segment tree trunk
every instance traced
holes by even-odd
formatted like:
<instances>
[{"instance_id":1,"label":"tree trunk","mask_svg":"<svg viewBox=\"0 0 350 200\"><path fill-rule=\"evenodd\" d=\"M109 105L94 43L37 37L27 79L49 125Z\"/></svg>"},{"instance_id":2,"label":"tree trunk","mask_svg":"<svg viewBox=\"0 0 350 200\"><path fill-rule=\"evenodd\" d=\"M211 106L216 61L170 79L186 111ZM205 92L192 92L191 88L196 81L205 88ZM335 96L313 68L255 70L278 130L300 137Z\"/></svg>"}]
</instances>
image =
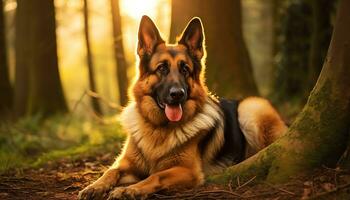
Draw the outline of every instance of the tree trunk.
<instances>
[{"instance_id":1,"label":"tree trunk","mask_svg":"<svg viewBox=\"0 0 350 200\"><path fill-rule=\"evenodd\" d=\"M122 36L122 28L120 10L119 4L119 0L110 0L111 2L111 8L113 27L114 49L115 58L117 66L117 76L119 91L119 96L120 104L121 106L125 106L128 102L128 83L127 70L128 66L126 60L124 52Z\"/></svg>"},{"instance_id":2,"label":"tree trunk","mask_svg":"<svg viewBox=\"0 0 350 200\"><path fill-rule=\"evenodd\" d=\"M332 8L334 1L324 0L311 0L312 16L312 30L310 51L309 64L309 68L308 72L309 76L309 83L307 87L309 93L309 90L316 82L320 72L322 68L322 64L326 56L332 32L331 20L331 16Z\"/></svg>"},{"instance_id":3,"label":"tree trunk","mask_svg":"<svg viewBox=\"0 0 350 200\"><path fill-rule=\"evenodd\" d=\"M25 115L27 106L29 90L29 63L30 59L31 47L27 44L29 44L29 32L31 25L28 21L28 19L32 12L30 6L32 2L24 0L19 0L17 3L15 26L15 51L16 57L15 76L14 99L14 107L15 117L17 118Z\"/></svg>"},{"instance_id":4,"label":"tree trunk","mask_svg":"<svg viewBox=\"0 0 350 200\"><path fill-rule=\"evenodd\" d=\"M53 0L17 0L16 31L16 81L15 104L18 115L41 113L44 115L49 115L58 112L63 112L67 111L67 106L65 102L58 69L57 52L56 35L55 30L56 26L55 19L55 10Z\"/></svg>"},{"instance_id":5,"label":"tree trunk","mask_svg":"<svg viewBox=\"0 0 350 200\"><path fill-rule=\"evenodd\" d=\"M238 98L253 95L257 95L258 91L254 79L250 59L243 37L242 30L241 4L240 0L225 0L221 1L207 0L195 0L191 1L179 0L172 0L172 20L170 36L170 41L174 42L175 37L179 35L191 18L198 15L203 21L206 37L207 52L206 73L207 83L211 91L221 96L232 98Z\"/></svg>"},{"instance_id":6,"label":"tree trunk","mask_svg":"<svg viewBox=\"0 0 350 200\"><path fill-rule=\"evenodd\" d=\"M11 109L12 105L12 89L9 78L8 70L7 55L6 50L5 27L3 0L0 0L0 117L5 116L3 115L8 114Z\"/></svg>"},{"instance_id":7,"label":"tree trunk","mask_svg":"<svg viewBox=\"0 0 350 200\"><path fill-rule=\"evenodd\" d=\"M94 92L97 92L96 88L95 77L93 62L92 57L90 42L89 20L89 9L87 0L83 0L84 2L83 15L84 13L84 32L86 45L87 57L88 74L90 90ZM91 104L93 109L97 114L101 114L102 112L97 98L93 97L91 97Z\"/></svg>"},{"instance_id":8,"label":"tree trunk","mask_svg":"<svg viewBox=\"0 0 350 200\"><path fill-rule=\"evenodd\" d=\"M304 92L308 86L308 66L310 47L310 40L312 31L311 26L312 11L310 5L304 1L292 1L288 3L287 7L281 15L281 23L279 36L281 39L278 44L279 48L279 52L276 71L276 80L274 84L275 93L271 94L278 100L284 101L302 97L302 104L305 103L307 96Z\"/></svg>"},{"instance_id":9,"label":"tree trunk","mask_svg":"<svg viewBox=\"0 0 350 200\"><path fill-rule=\"evenodd\" d=\"M302 172L307 172L312 169L325 165L331 166L336 164L346 147L349 134L350 122L350 92L349 88L350 82L350 26L350 14L348 10L350 7L350 0L341 0L335 26L331 42L325 62L319 78L314 88L310 94L308 101L303 110L298 116L287 132L286 135L271 145L245 161L229 168L222 174L210 177L209 180L216 182L226 182L238 176L244 177L257 176L262 179L273 182L282 182L288 180L288 178Z\"/></svg>"},{"instance_id":10,"label":"tree trunk","mask_svg":"<svg viewBox=\"0 0 350 200\"><path fill-rule=\"evenodd\" d=\"M272 85L274 77L274 8L274 0L251 0L249 1L242 1L243 27L243 31L246 41L248 48L250 52L254 75L257 85L259 91L261 95L266 96L271 92Z\"/></svg>"}]
</instances>

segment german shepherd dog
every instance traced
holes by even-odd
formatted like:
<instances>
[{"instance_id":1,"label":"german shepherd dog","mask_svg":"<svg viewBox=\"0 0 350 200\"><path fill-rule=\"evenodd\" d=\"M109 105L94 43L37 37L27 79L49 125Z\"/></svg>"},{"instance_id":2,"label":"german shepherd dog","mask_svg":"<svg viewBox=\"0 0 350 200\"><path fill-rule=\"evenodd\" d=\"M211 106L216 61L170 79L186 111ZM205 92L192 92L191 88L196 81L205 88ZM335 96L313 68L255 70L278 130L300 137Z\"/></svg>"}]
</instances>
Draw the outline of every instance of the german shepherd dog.
<instances>
[{"instance_id":1,"label":"german shepherd dog","mask_svg":"<svg viewBox=\"0 0 350 200\"><path fill-rule=\"evenodd\" d=\"M205 38L202 24L200 18L193 18L183 32L177 44L169 45L164 42L156 26L149 17L143 16L140 23L138 37L139 75L132 88L133 101L123 110L120 119L123 126L128 135L122 151L112 166L96 181L82 190L79 194L79 199L125 199L144 198L148 195L161 190L173 188L187 188L202 185L206 176L220 171L245 159L268 145L281 135L286 130L286 126L276 111L267 100L256 97L251 97L238 101L230 101L216 98L209 93L204 81L204 62L206 53L204 42Z\"/></svg>"}]
</instances>

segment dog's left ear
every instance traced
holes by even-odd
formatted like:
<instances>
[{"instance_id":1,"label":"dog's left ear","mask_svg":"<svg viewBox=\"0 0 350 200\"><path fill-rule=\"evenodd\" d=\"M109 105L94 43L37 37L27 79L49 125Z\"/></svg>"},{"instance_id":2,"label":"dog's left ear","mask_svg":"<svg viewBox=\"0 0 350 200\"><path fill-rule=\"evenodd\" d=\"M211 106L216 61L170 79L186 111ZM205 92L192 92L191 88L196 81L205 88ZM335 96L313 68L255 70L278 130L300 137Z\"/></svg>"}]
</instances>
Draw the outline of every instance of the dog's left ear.
<instances>
[{"instance_id":1,"label":"dog's left ear","mask_svg":"<svg viewBox=\"0 0 350 200\"><path fill-rule=\"evenodd\" d=\"M184 30L182 34L181 39L177 43L185 45L196 58L200 60L203 57L205 49L204 44L204 39L205 39L202 22L201 22L200 18L196 17L194 17L188 24Z\"/></svg>"},{"instance_id":2,"label":"dog's left ear","mask_svg":"<svg viewBox=\"0 0 350 200\"><path fill-rule=\"evenodd\" d=\"M144 56L145 54L150 55L152 54L157 45L158 45L165 42L164 41L161 37L159 32L156 26L151 19L147 16L143 16L140 23L138 35L138 47L137 52L140 57Z\"/></svg>"}]
</instances>

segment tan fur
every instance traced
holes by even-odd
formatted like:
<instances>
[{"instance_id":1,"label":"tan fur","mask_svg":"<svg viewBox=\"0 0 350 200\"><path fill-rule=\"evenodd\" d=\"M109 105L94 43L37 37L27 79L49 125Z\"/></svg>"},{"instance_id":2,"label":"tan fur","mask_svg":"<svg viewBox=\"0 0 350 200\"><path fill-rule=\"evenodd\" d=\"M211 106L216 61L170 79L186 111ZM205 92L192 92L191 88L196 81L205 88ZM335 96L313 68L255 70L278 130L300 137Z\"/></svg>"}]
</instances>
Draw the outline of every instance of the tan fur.
<instances>
[{"instance_id":1,"label":"tan fur","mask_svg":"<svg viewBox=\"0 0 350 200\"><path fill-rule=\"evenodd\" d=\"M133 104L129 105L124 111L121 116L122 123L127 132L131 134L133 140L144 154L148 160L156 160L168 153L173 151L177 147L183 145L190 140L213 127L216 126L216 121L220 121L221 117L217 112L217 107L214 103L208 102L203 107L202 113L197 114L194 118L181 126L177 127L162 126L158 127L150 123L141 116L138 113L137 105Z\"/></svg>"},{"instance_id":2,"label":"tan fur","mask_svg":"<svg viewBox=\"0 0 350 200\"><path fill-rule=\"evenodd\" d=\"M175 123L168 121L164 112L158 105L154 98L152 92L154 86L159 83L160 77L155 73L147 73L141 61L139 78L135 81L132 91L133 100L123 111L120 116L121 124L128 135L122 151L112 166L95 182L79 193L79 199L105 199L110 190L109 199L145 197L149 194L165 189L176 187L192 187L202 184L206 175L218 172L233 164L233 161L226 157L219 160L216 157L225 144L224 127L225 117L218 100L209 94L204 79L204 70L185 79L190 91L189 95L183 105L183 114L181 120ZM242 131L247 141L247 156L258 151L273 142L285 131L286 127L275 110L267 100L255 97L244 99L238 106L238 120ZM167 78L171 81L179 78L179 62L187 61L190 72L194 72L196 63L192 62L189 51L199 58L205 57L204 43L200 48L193 49L198 44L197 39L202 37L197 30L189 42L190 50L182 44L174 45L165 45L163 40L158 41L156 49L151 47L157 34L153 36L138 36L148 45L138 46L138 53L141 57L152 53L148 70L153 71L157 69L159 64L166 60L169 64L169 74ZM147 35L153 26L147 18L140 30L146 29ZM126 187L120 187L124 184L132 184ZM203 65L204 58L200 61ZM205 140L206 136L211 139Z\"/></svg>"},{"instance_id":3,"label":"tan fur","mask_svg":"<svg viewBox=\"0 0 350 200\"><path fill-rule=\"evenodd\" d=\"M247 148L248 155L254 154L263 148L269 145L283 134L287 129L286 125L282 120L277 112L272 106L268 100L262 98L256 97L250 97L245 99L239 104L238 111L238 118L240 125L240 127L247 141L248 145L248 150Z\"/></svg>"}]
</instances>

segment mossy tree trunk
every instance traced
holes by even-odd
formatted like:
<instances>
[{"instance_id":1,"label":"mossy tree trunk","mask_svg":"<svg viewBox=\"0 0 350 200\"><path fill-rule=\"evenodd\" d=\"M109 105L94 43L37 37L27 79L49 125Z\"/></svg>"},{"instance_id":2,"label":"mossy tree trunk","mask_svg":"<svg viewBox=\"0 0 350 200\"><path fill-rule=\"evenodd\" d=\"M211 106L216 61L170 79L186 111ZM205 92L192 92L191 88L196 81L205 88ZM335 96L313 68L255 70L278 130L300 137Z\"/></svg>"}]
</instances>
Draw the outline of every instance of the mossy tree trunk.
<instances>
[{"instance_id":1,"label":"mossy tree trunk","mask_svg":"<svg viewBox=\"0 0 350 200\"><path fill-rule=\"evenodd\" d=\"M286 135L271 145L245 161L229 168L222 174L210 177L209 180L215 182L226 182L238 176L243 177L257 176L262 179L272 182L282 182L288 180L289 177L305 172L324 165L330 166L335 165L346 148L349 134L350 123L350 92L349 88L350 82L350 26L350 12L347 11L350 7L350 0L342 0L340 3L334 31L331 42L324 65L318 80L314 88L310 94L308 101L304 108L287 132Z\"/></svg>"},{"instance_id":2,"label":"mossy tree trunk","mask_svg":"<svg viewBox=\"0 0 350 200\"><path fill-rule=\"evenodd\" d=\"M46 115L67 111L67 106L64 97L63 90L61 85L58 67L56 33L55 10L53 0L17 0L16 25L16 79L15 104L17 112L17 116L29 115L39 113Z\"/></svg>"},{"instance_id":3,"label":"mossy tree trunk","mask_svg":"<svg viewBox=\"0 0 350 200\"><path fill-rule=\"evenodd\" d=\"M94 69L92 54L91 49L90 39L89 20L89 9L88 0L83 0L83 5L84 25L84 35L86 47L86 51L87 55L86 55L88 70L89 89L93 92L97 92L96 85ZM91 105L93 109L96 114L102 114L101 108L97 98L91 96Z\"/></svg>"},{"instance_id":4,"label":"mossy tree trunk","mask_svg":"<svg viewBox=\"0 0 350 200\"><path fill-rule=\"evenodd\" d=\"M210 0L195 0L191 1L181 0L172 0L172 20L170 38L171 43L178 36L192 17L197 16L201 18L203 22L206 36L207 55L206 72L207 83L211 91L221 96L232 98L238 98L258 94L257 88L253 76L252 68L248 51L243 38L242 27L241 4L240 0L224 0L220 1Z\"/></svg>"},{"instance_id":5,"label":"mossy tree trunk","mask_svg":"<svg viewBox=\"0 0 350 200\"><path fill-rule=\"evenodd\" d=\"M125 106L128 102L128 81L127 70L128 66L126 60L123 46L122 29L120 10L119 4L119 0L110 0L111 2L111 8L113 27L114 50L114 51L117 68L117 76L119 92L119 98L120 104L121 106Z\"/></svg>"},{"instance_id":6,"label":"mossy tree trunk","mask_svg":"<svg viewBox=\"0 0 350 200\"><path fill-rule=\"evenodd\" d=\"M5 40L6 42L5 35L5 26L4 13L3 0L0 0L0 117L5 116L3 115L8 114L12 107L12 89L9 77L8 69L6 45Z\"/></svg>"}]
</instances>

